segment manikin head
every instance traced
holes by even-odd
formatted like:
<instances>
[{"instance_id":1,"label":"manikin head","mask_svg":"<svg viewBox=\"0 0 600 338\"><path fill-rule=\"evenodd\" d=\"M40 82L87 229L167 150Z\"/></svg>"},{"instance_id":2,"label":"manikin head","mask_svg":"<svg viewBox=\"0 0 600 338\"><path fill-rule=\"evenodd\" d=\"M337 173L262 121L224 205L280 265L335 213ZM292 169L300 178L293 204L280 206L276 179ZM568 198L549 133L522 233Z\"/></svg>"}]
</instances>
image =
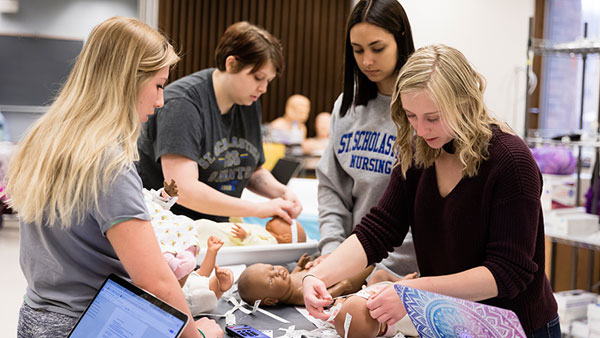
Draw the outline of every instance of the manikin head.
<instances>
[{"instance_id":1,"label":"manikin head","mask_svg":"<svg viewBox=\"0 0 600 338\"><path fill-rule=\"evenodd\" d=\"M311 103L309 99L305 96L298 94L290 96L286 102L285 109L285 118L292 121L303 124L306 122L309 116Z\"/></svg>"},{"instance_id":2,"label":"manikin head","mask_svg":"<svg viewBox=\"0 0 600 338\"><path fill-rule=\"evenodd\" d=\"M249 266L241 274L238 281L238 290L241 298L248 304L252 304L257 300L261 300L261 304L269 306L275 305L285 301L290 298L292 291L292 280L288 271L284 266L258 263Z\"/></svg>"},{"instance_id":3,"label":"manikin head","mask_svg":"<svg viewBox=\"0 0 600 338\"><path fill-rule=\"evenodd\" d=\"M266 230L274 236L279 244L292 243L291 225L281 218L275 215L266 225ZM298 237L298 242L306 242L306 235L304 230L301 224L297 221L296 221L298 232L297 239Z\"/></svg>"},{"instance_id":4,"label":"manikin head","mask_svg":"<svg viewBox=\"0 0 600 338\"><path fill-rule=\"evenodd\" d=\"M330 128L330 124L331 114L327 112L321 112L316 116L315 120L316 138L321 139L327 139L329 138Z\"/></svg>"}]
</instances>

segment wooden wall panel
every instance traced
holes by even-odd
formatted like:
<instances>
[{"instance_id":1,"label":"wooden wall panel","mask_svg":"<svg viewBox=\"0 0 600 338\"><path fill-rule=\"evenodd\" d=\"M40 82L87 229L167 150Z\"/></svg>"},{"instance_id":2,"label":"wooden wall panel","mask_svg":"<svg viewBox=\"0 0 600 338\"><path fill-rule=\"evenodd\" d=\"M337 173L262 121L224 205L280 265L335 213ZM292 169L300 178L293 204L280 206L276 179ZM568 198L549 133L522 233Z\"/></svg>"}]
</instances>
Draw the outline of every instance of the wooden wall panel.
<instances>
[{"instance_id":1,"label":"wooden wall panel","mask_svg":"<svg viewBox=\"0 0 600 338\"><path fill-rule=\"evenodd\" d=\"M296 93L303 94L311 99L311 114L307 123L310 136L314 135L314 117L321 111L331 111L335 100L342 90L344 35L346 20L351 7L351 0L160 0L159 5L159 29L169 37L182 57L182 62L171 72L171 81L207 67L214 67L214 51L220 37L228 26L236 22L245 20L264 28L280 39L283 44L286 67L282 76L271 83L266 94L262 96L263 122L268 122L282 115L287 97Z\"/></svg>"}]
</instances>

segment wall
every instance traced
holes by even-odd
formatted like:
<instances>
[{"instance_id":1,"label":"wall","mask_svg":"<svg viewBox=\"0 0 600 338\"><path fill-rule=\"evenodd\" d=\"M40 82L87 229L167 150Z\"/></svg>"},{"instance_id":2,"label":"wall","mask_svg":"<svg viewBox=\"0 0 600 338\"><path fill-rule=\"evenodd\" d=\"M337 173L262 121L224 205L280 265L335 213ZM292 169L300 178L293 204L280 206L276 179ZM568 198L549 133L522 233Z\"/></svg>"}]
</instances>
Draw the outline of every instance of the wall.
<instances>
[{"instance_id":1,"label":"wall","mask_svg":"<svg viewBox=\"0 0 600 338\"><path fill-rule=\"evenodd\" d=\"M400 0L411 22L416 48L433 43L443 43L461 50L479 72L485 76L488 82L485 98L488 106L499 118L506 121L521 136L524 122L525 90L525 70L527 58L528 27L529 17L533 16L534 0L418 0Z\"/></svg>"},{"instance_id":2,"label":"wall","mask_svg":"<svg viewBox=\"0 0 600 338\"><path fill-rule=\"evenodd\" d=\"M83 40L87 37L95 25L107 18L117 15L138 17L138 0L19 0L19 12L12 14L0 14L0 34L40 35ZM31 111L19 112L3 111L12 141L17 141L30 124L40 116L33 107Z\"/></svg>"},{"instance_id":3,"label":"wall","mask_svg":"<svg viewBox=\"0 0 600 338\"><path fill-rule=\"evenodd\" d=\"M427 0L401 0L410 18L417 47L436 42L441 42L460 49L488 80L486 101L491 110L499 117L505 120L521 135L523 121L525 92L524 88L528 26L528 18L533 15L533 0ZM0 33L37 34L51 35L83 39L97 23L108 17L115 15L137 16L137 0L19 0L20 10L17 14L0 14ZM13 139L22 133L23 125L12 127L20 117L7 116L9 127L16 130L12 132Z\"/></svg>"}]
</instances>

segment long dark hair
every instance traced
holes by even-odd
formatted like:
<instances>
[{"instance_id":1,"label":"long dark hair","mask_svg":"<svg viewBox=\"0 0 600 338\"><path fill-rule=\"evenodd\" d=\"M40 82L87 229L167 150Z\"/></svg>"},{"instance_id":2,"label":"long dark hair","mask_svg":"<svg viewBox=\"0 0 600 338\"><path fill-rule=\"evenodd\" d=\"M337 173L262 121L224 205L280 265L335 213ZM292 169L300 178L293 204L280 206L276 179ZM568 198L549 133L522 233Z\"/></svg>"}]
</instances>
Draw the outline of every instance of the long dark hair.
<instances>
[{"instance_id":1,"label":"long dark hair","mask_svg":"<svg viewBox=\"0 0 600 338\"><path fill-rule=\"evenodd\" d=\"M375 25L384 29L394 36L397 47L397 58L396 71L399 71L406 61L409 55L415 52L411 28L408 18L401 4L396 0L362 0L357 3L348 19L346 31L344 71L343 92L343 97L340 111L340 115L344 116L351 105L366 105L369 101L377 96L377 85L366 77L360 70L356 62L350 40L350 31L353 26L359 23L365 22Z\"/></svg>"}]
</instances>

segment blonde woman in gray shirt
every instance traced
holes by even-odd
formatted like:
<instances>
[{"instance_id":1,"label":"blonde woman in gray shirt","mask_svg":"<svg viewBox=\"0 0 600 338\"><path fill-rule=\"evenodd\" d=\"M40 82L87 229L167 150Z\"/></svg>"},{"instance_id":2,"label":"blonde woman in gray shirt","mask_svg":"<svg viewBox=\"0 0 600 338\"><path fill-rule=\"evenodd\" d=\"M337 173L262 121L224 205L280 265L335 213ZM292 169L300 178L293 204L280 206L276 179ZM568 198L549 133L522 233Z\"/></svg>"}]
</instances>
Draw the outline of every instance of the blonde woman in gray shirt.
<instances>
[{"instance_id":1,"label":"blonde woman in gray shirt","mask_svg":"<svg viewBox=\"0 0 600 338\"><path fill-rule=\"evenodd\" d=\"M114 17L103 22L94 28L84 46L68 79L46 114L37 121L20 143L9 167L7 188L10 206L18 212L20 220L20 263L27 282L26 294L19 314L18 337L66 337L106 277L112 272L151 292L192 317L176 277L163 258L151 225L142 194L142 183L132 163L138 158L136 143L141 125L163 102L163 89L171 67L180 59L164 36L138 20L124 17ZM223 332L214 321L203 318L196 322L190 321L183 333L183 337L223 337Z\"/></svg>"}]
</instances>

